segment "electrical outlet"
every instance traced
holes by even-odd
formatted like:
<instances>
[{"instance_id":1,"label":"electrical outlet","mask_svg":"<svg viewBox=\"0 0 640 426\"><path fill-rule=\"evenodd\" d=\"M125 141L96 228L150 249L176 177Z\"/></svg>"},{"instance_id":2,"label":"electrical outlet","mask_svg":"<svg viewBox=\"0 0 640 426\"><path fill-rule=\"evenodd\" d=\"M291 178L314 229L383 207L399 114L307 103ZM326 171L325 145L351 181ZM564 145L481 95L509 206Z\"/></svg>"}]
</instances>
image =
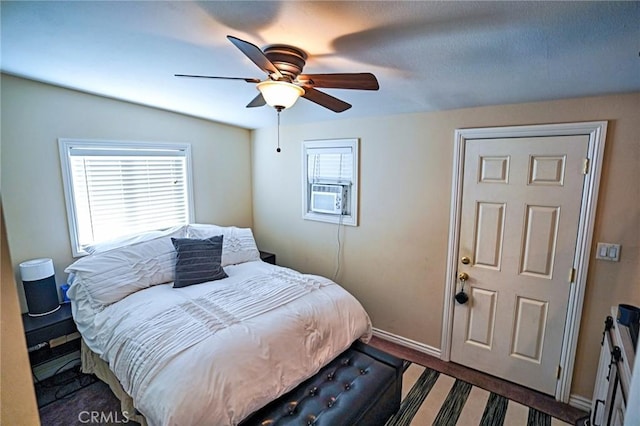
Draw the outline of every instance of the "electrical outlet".
<instances>
[{"instance_id":1,"label":"electrical outlet","mask_svg":"<svg viewBox=\"0 0 640 426\"><path fill-rule=\"evenodd\" d=\"M596 259L619 262L619 260L621 247L620 244L602 243L597 243L596 254Z\"/></svg>"}]
</instances>

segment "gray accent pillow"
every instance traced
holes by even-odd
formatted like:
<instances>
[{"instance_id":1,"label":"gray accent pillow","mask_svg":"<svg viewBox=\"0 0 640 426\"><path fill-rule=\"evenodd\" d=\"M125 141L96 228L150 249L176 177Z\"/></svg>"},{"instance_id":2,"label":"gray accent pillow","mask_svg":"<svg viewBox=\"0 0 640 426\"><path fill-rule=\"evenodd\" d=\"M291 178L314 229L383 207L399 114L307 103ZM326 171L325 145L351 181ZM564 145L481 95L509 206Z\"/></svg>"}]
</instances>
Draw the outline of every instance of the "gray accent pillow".
<instances>
[{"instance_id":1,"label":"gray accent pillow","mask_svg":"<svg viewBox=\"0 0 640 426\"><path fill-rule=\"evenodd\" d=\"M221 259L223 243L223 236L219 235L205 239L171 238L177 254L176 258L174 288L179 288L201 283L223 279L228 276L224 271L221 265Z\"/></svg>"}]
</instances>

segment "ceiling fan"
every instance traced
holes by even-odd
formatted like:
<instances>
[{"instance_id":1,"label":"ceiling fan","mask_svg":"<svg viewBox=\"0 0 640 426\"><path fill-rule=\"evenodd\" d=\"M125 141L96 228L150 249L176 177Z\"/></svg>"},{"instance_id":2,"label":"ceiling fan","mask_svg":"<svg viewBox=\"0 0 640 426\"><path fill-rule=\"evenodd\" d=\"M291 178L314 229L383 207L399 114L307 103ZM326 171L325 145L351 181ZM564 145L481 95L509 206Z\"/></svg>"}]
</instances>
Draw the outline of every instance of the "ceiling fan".
<instances>
[{"instance_id":1,"label":"ceiling fan","mask_svg":"<svg viewBox=\"0 0 640 426\"><path fill-rule=\"evenodd\" d=\"M297 47L281 44L269 45L262 50L257 46L251 43L229 35L226 37L243 53L261 69L267 74L267 78L263 80L252 78L209 76L182 74L174 74L178 77L186 77L237 80L243 80L249 83L256 83L256 87L260 92L247 106L248 108L263 106L267 104L279 111L292 106L298 98L302 97L326 108L338 113L351 108L350 104L321 91L316 88L330 88L364 90L379 90L379 85L375 75L368 73L301 74L307 58L307 54Z\"/></svg>"}]
</instances>

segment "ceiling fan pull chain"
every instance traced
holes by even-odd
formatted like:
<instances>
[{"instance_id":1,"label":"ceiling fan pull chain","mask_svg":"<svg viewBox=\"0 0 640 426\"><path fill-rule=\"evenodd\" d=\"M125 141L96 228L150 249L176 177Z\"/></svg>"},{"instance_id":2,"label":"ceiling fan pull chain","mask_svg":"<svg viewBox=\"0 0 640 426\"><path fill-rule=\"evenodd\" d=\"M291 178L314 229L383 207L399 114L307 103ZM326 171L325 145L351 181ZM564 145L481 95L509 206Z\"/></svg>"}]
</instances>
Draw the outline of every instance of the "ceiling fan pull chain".
<instances>
[{"instance_id":1,"label":"ceiling fan pull chain","mask_svg":"<svg viewBox=\"0 0 640 426\"><path fill-rule=\"evenodd\" d=\"M276 152L279 153L281 152L280 143L280 110L277 110L277 147Z\"/></svg>"}]
</instances>

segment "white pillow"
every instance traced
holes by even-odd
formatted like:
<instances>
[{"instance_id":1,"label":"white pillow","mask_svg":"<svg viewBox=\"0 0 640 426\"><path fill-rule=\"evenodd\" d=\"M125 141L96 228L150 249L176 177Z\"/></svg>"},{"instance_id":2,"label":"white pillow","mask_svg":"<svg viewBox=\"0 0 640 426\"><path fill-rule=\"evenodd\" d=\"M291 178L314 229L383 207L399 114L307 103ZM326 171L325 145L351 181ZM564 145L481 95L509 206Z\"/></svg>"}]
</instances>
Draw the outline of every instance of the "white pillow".
<instances>
[{"instance_id":1,"label":"white pillow","mask_svg":"<svg viewBox=\"0 0 640 426\"><path fill-rule=\"evenodd\" d=\"M189 224L187 227L187 238L192 238L203 239L218 235L223 235L223 246L221 264L222 267L260 259L260 254L255 242L251 228L221 227L216 225L202 224Z\"/></svg>"},{"instance_id":2,"label":"white pillow","mask_svg":"<svg viewBox=\"0 0 640 426\"><path fill-rule=\"evenodd\" d=\"M106 241L88 245L82 248L88 253L93 254L103 252L117 248L155 239L165 236L177 238L182 238L186 237L186 225L181 225L164 230L158 231L152 231L141 233L128 235Z\"/></svg>"},{"instance_id":3,"label":"white pillow","mask_svg":"<svg viewBox=\"0 0 640 426\"><path fill-rule=\"evenodd\" d=\"M85 290L77 293L86 294L93 309L99 310L105 306L114 303L135 292L155 285L173 281L176 258L176 252L169 236L164 236L159 238L109 250L84 257L73 263L65 269L66 273L74 274L74 279L70 287L82 286ZM68 294L77 294L75 290Z\"/></svg>"}]
</instances>

